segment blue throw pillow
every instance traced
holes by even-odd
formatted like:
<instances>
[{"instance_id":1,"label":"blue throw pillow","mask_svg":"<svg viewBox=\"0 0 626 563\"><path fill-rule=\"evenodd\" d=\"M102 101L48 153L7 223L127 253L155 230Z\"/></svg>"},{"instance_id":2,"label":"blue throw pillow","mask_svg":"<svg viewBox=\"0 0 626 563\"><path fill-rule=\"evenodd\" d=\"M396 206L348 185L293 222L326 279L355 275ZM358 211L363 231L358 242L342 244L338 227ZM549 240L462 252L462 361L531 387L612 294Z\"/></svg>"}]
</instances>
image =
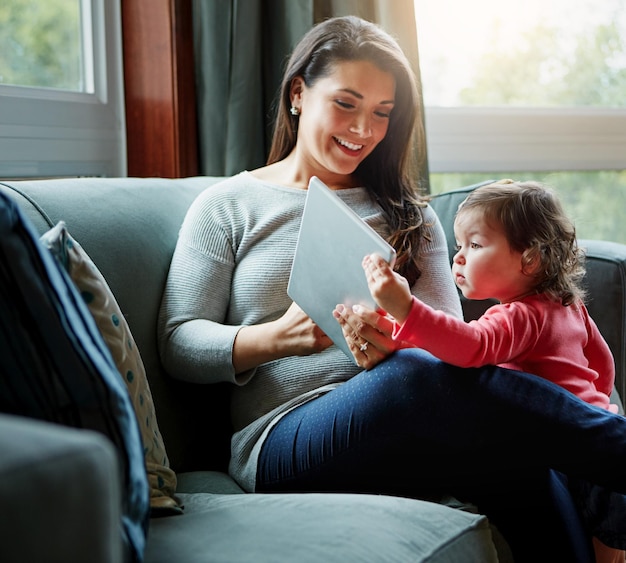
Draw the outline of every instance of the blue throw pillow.
<instances>
[{"instance_id":1,"label":"blue throw pillow","mask_svg":"<svg viewBox=\"0 0 626 563\"><path fill-rule=\"evenodd\" d=\"M99 431L108 437L117 449L120 462L122 489L122 531L130 560L142 562L149 519L149 491L141 436L131 400L110 353L87 307L68 275L39 240L35 229L12 200L0 193L0 353L0 412L21 415L74 427Z\"/></svg>"}]
</instances>

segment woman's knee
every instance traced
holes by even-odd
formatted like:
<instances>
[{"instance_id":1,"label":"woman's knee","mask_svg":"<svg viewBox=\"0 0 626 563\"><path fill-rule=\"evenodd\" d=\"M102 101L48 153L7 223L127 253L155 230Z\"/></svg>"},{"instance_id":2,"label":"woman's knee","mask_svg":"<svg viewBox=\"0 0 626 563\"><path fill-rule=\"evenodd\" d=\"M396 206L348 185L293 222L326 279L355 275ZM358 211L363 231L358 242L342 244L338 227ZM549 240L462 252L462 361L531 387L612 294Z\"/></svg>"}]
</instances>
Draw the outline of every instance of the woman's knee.
<instances>
[{"instance_id":1,"label":"woman's knee","mask_svg":"<svg viewBox=\"0 0 626 563\"><path fill-rule=\"evenodd\" d=\"M418 379L432 379L434 380L450 370L453 366L446 364L428 352L418 348L405 348L397 351L377 366L371 370L391 379L397 378L399 380L404 381L407 377L414 381Z\"/></svg>"},{"instance_id":2,"label":"woman's knee","mask_svg":"<svg viewBox=\"0 0 626 563\"><path fill-rule=\"evenodd\" d=\"M405 391L413 391L417 397L429 396L431 400L436 400L440 396L452 401L455 394L466 397L466 387L473 378L471 374L474 370L466 370L462 373L460 368L444 362L424 350L417 348L406 348L397 351L371 371L377 378L384 378L390 387L402 387Z\"/></svg>"},{"instance_id":3,"label":"woman's knee","mask_svg":"<svg viewBox=\"0 0 626 563\"><path fill-rule=\"evenodd\" d=\"M423 387L425 380L435 377L436 365L442 363L428 353L420 349L400 349L374 368L361 374L372 381L372 385L379 385L385 387L385 394L391 396L396 393L404 397Z\"/></svg>"}]
</instances>

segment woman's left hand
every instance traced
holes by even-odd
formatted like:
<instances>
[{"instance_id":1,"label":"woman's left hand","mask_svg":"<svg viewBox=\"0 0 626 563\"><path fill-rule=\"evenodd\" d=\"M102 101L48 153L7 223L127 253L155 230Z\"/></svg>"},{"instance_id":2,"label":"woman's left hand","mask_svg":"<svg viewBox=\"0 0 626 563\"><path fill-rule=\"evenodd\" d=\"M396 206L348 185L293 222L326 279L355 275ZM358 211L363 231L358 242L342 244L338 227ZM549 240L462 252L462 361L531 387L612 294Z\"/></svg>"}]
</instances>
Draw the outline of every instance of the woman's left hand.
<instances>
[{"instance_id":1,"label":"woman's left hand","mask_svg":"<svg viewBox=\"0 0 626 563\"><path fill-rule=\"evenodd\" d=\"M358 305L351 309L341 304L333 310L333 315L341 325L343 334L355 359L357 365L365 369L371 369L379 363L398 348L398 343L392 339L392 335L394 322L391 318L371 309Z\"/></svg>"}]
</instances>

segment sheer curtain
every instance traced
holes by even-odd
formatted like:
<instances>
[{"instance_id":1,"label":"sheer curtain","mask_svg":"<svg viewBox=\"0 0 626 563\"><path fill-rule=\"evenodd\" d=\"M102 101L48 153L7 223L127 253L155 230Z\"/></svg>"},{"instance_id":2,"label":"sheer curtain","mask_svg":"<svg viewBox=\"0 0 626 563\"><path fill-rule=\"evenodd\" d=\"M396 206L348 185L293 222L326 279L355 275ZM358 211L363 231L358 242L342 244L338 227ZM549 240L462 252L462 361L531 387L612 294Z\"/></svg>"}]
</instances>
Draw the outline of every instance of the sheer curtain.
<instances>
[{"instance_id":1,"label":"sheer curtain","mask_svg":"<svg viewBox=\"0 0 626 563\"><path fill-rule=\"evenodd\" d=\"M412 63L419 81L419 65L413 0L223 0L219 1L193 0L193 15L197 100L198 105L199 173L210 175L231 175L245 169L251 169L264 165L269 148L275 100L286 60L295 44L314 23L331 16L353 14L378 23L396 37ZM428 187L428 173L427 158L417 164L423 187ZM423 135L417 139L418 143L426 143Z\"/></svg>"}]
</instances>

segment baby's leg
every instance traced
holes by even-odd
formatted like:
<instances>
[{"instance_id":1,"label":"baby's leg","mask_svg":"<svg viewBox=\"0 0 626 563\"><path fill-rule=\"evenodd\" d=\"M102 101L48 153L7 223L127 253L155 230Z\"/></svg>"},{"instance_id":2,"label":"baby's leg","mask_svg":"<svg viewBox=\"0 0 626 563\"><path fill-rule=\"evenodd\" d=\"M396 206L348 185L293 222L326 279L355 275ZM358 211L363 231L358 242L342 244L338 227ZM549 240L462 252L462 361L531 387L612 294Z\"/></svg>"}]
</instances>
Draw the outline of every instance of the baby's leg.
<instances>
[{"instance_id":1,"label":"baby's leg","mask_svg":"<svg viewBox=\"0 0 626 563\"><path fill-rule=\"evenodd\" d=\"M596 563L626 563L626 553L625 551L609 547L604 544L598 539L594 537L593 540L593 544L595 555Z\"/></svg>"}]
</instances>

